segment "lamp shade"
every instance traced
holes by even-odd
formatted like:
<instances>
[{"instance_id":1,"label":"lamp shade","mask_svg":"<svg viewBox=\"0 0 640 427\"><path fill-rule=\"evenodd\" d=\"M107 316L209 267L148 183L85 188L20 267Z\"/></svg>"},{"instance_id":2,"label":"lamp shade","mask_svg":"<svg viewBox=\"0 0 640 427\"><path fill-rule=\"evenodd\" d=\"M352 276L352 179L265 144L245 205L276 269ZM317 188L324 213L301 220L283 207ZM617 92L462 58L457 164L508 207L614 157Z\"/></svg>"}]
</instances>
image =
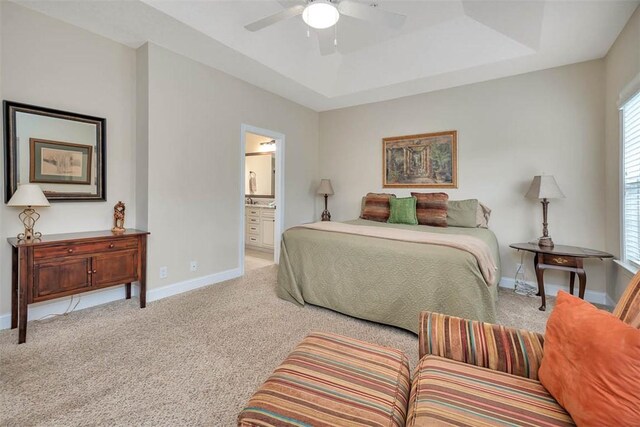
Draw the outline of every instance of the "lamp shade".
<instances>
[{"instance_id":1,"label":"lamp shade","mask_svg":"<svg viewBox=\"0 0 640 427\"><path fill-rule=\"evenodd\" d=\"M35 184L21 184L17 189L7 204L7 206L22 207L29 207L27 206L37 207L50 206L50 204L39 186Z\"/></svg>"},{"instance_id":2,"label":"lamp shade","mask_svg":"<svg viewBox=\"0 0 640 427\"><path fill-rule=\"evenodd\" d=\"M332 187L331 182L329 179L322 179L319 186L318 185L317 194L324 195L333 195L334 191Z\"/></svg>"},{"instance_id":3,"label":"lamp shade","mask_svg":"<svg viewBox=\"0 0 640 427\"><path fill-rule=\"evenodd\" d=\"M539 199L550 199L565 198L565 196L560 189L553 175L543 175L539 176L534 176L533 180L529 189L525 196L526 198Z\"/></svg>"}]
</instances>

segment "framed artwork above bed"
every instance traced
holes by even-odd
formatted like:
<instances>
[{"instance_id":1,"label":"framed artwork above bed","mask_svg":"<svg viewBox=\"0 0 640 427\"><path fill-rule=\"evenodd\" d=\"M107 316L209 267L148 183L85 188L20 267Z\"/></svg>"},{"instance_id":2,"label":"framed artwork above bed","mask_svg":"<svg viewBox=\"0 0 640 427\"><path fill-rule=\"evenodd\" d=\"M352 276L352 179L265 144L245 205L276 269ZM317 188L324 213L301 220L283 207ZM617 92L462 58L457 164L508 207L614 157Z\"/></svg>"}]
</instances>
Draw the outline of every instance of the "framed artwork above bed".
<instances>
[{"instance_id":1,"label":"framed artwork above bed","mask_svg":"<svg viewBox=\"0 0 640 427\"><path fill-rule=\"evenodd\" d=\"M388 188L457 188L457 131L442 132L394 137L383 138L383 187Z\"/></svg>"}]
</instances>

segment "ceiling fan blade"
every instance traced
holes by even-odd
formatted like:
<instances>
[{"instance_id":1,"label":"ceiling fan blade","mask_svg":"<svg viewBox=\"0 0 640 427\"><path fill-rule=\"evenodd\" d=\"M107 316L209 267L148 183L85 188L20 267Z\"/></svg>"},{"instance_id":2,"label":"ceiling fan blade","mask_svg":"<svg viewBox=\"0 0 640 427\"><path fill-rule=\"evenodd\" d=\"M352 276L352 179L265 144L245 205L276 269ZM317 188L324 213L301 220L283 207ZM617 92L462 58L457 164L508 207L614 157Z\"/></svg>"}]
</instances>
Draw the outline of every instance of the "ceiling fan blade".
<instances>
[{"instance_id":1,"label":"ceiling fan blade","mask_svg":"<svg viewBox=\"0 0 640 427\"><path fill-rule=\"evenodd\" d=\"M332 54L336 52L335 39L335 32L333 28L329 28L327 29L317 30L315 31L318 37L319 47L320 52L322 56L326 56Z\"/></svg>"},{"instance_id":2,"label":"ceiling fan blade","mask_svg":"<svg viewBox=\"0 0 640 427\"><path fill-rule=\"evenodd\" d=\"M260 30L276 23L302 14L304 7L303 5L296 5L286 9L279 12L256 21L245 26L245 30L246 29L253 32Z\"/></svg>"},{"instance_id":3,"label":"ceiling fan blade","mask_svg":"<svg viewBox=\"0 0 640 427\"><path fill-rule=\"evenodd\" d=\"M407 16L400 14L382 10L377 7L349 0L343 0L338 3L337 7L340 13L357 19L373 22L373 23L386 25L393 28L400 28L404 23Z\"/></svg>"}]
</instances>

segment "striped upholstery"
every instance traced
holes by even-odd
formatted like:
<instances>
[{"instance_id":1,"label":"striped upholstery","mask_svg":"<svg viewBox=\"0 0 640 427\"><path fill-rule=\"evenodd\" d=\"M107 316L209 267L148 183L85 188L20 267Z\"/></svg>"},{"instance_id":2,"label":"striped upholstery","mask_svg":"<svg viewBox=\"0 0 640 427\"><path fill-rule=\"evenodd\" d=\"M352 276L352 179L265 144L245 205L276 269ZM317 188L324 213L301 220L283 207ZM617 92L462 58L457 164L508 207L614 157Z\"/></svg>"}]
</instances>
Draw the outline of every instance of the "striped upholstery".
<instances>
[{"instance_id":1,"label":"striped upholstery","mask_svg":"<svg viewBox=\"0 0 640 427\"><path fill-rule=\"evenodd\" d=\"M543 354L543 335L525 330L518 330L498 325L468 320L437 313L422 312L420 316L419 335L419 350L420 358L428 354L435 355L502 372L533 379L537 379L538 372Z\"/></svg>"},{"instance_id":2,"label":"striped upholstery","mask_svg":"<svg viewBox=\"0 0 640 427\"><path fill-rule=\"evenodd\" d=\"M390 215L390 204L389 199L395 197L395 195L387 193L368 193L365 198L360 218L367 220L382 222L387 222Z\"/></svg>"},{"instance_id":3,"label":"striped upholstery","mask_svg":"<svg viewBox=\"0 0 640 427\"><path fill-rule=\"evenodd\" d=\"M424 193L412 192L411 195L417 199L416 210L417 219L419 224L440 227L447 227L448 197L447 193Z\"/></svg>"},{"instance_id":4,"label":"striped upholstery","mask_svg":"<svg viewBox=\"0 0 640 427\"><path fill-rule=\"evenodd\" d=\"M261 426L404 426L410 385L410 377L407 357L400 351L333 334L313 333L303 340L252 397L238 418L238 426L247 427Z\"/></svg>"},{"instance_id":5,"label":"striped upholstery","mask_svg":"<svg viewBox=\"0 0 640 427\"><path fill-rule=\"evenodd\" d=\"M460 362L435 356L425 356L419 363L414 374L409 405L409 412L406 427L442 425L469 426L494 426L498 425L525 426L566 426L574 424L571 418L538 381L491 370Z\"/></svg>"},{"instance_id":6,"label":"striped upholstery","mask_svg":"<svg viewBox=\"0 0 640 427\"><path fill-rule=\"evenodd\" d=\"M636 328L640 328L640 272L638 272L632 279L626 289L615 308L613 314L626 323Z\"/></svg>"}]
</instances>

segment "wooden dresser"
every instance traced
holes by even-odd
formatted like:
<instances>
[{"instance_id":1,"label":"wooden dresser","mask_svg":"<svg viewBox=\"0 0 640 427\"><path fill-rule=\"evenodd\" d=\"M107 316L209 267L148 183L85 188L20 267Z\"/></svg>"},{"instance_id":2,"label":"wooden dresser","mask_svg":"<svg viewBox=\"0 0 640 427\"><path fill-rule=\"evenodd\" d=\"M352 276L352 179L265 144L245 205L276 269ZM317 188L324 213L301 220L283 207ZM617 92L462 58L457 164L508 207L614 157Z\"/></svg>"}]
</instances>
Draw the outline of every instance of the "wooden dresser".
<instances>
[{"instance_id":1,"label":"wooden dresser","mask_svg":"<svg viewBox=\"0 0 640 427\"><path fill-rule=\"evenodd\" d=\"M131 283L137 281L140 285L140 307L144 308L146 304L146 247L148 231L128 230L123 233L117 234L107 231L46 235L34 242L26 243L13 238L7 239L12 247L12 307L11 328L19 328L19 343L24 343L26 339L27 313L28 304L35 303L118 285L125 285L127 299L131 298Z\"/></svg>"}]
</instances>

